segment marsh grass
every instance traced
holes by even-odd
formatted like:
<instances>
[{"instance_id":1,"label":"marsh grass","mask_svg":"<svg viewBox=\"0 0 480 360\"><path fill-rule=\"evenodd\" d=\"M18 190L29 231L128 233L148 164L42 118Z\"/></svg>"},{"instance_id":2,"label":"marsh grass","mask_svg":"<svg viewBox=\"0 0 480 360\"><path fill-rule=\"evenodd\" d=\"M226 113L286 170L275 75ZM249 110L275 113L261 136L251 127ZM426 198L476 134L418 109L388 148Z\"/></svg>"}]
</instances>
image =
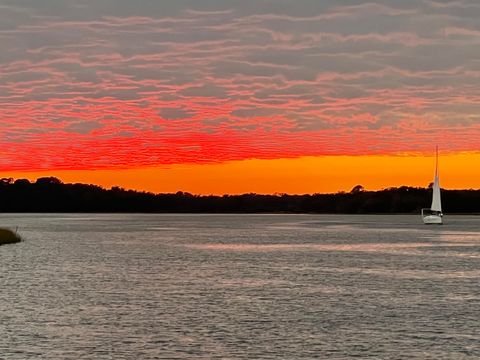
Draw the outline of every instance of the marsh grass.
<instances>
[{"instance_id":1,"label":"marsh grass","mask_svg":"<svg viewBox=\"0 0 480 360\"><path fill-rule=\"evenodd\" d=\"M0 245L10 244L17 243L22 241L22 239L18 233L9 229L4 229L0 228Z\"/></svg>"}]
</instances>

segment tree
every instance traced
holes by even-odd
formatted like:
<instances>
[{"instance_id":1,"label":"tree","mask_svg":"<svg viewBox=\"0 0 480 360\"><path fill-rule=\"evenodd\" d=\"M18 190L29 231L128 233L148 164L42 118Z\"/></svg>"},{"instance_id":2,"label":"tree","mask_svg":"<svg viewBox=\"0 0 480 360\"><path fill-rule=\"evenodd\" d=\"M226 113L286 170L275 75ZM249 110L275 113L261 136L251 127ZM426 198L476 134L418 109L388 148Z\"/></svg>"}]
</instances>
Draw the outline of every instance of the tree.
<instances>
[{"instance_id":1,"label":"tree","mask_svg":"<svg viewBox=\"0 0 480 360\"><path fill-rule=\"evenodd\" d=\"M43 177L37 179L36 182L37 185L61 185L62 183L62 181L55 177Z\"/></svg>"},{"instance_id":2,"label":"tree","mask_svg":"<svg viewBox=\"0 0 480 360\"><path fill-rule=\"evenodd\" d=\"M13 178L1 178L0 180L0 184L3 185L9 185L13 184L14 180Z\"/></svg>"},{"instance_id":3,"label":"tree","mask_svg":"<svg viewBox=\"0 0 480 360\"><path fill-rule=\"evenodd\" d=\"M30 181L27 179L17 179L16 181L15 179L14 185L19 186L27 186L31 185Z\"/></svg>"},{"instance_id":4,"label":"tree","mask_svg":"<svg viewBox=\"0 0 480 360\"><path fill-rule=\"evenodd\" d=\"M361 185L355 185L357 186L353 187L351 191L350 192L350 193L355 194L365 191L364 187Z\"/></svg>"}]
</instances>

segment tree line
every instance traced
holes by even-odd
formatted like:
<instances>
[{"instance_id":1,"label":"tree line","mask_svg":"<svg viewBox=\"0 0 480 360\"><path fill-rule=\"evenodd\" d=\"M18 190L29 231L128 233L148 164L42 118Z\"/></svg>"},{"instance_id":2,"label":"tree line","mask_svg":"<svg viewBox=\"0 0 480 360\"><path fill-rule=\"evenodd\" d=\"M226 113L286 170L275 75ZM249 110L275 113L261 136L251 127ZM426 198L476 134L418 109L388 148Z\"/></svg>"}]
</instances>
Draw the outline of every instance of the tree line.
<instances>
[{"instance_id":1,"label":"tree line","mask_svg":"<svg viewBox=\"0 0 480 360\"><path fill-rule=\"evenodd\" d=\"M376 191L366 191L360 184L348 192L342 192L331 194L311 194L299 195L277 194L269 195L253 194L215 196L211 195L194 195L184 192L161 194L128 190L118 187L107 189L94 185L77 183L73 184L66 184L53 177L44 177L32 182L25 179L16 180L9 178L0 179L0 212L128 212L151 213L339 213L362 214L389 213L418 213L420 209L430 207L432 189L404 186ZM480 213L480 190L442 190L442 198L445 213Z\"/></svg>"}]
</instances>

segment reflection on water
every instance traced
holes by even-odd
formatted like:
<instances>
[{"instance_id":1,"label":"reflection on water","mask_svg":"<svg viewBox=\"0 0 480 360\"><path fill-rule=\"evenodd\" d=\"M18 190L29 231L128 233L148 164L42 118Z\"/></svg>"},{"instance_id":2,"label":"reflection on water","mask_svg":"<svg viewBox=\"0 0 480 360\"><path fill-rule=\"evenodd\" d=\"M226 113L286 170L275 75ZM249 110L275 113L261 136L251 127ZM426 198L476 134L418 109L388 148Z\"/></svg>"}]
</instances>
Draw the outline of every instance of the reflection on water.
<instances>
[{"instance_id":1,"label":"reflection on water","mask_svg":"<svg viewBox=\"0 0 480 360\"><path fill-rule=\"evenodd\" d=\"M62 215L1 215L2 226L18 226L26 241L20 244L0 247L0 355L7 359L306 359L318 358L339 359L351 358L476 359L480 357L478 322L480 310L480 217L448 217L444 227L430 227L419 224L418 216L349 216L347 224L343 216L257 215Z\"/></svg>"},{"instance_id":2,"label":"reflection on water","mask_svg":"<svg viewBox=\"0 0 480 360\"><path fill-rule=\"evenodd\" d=\"M292 251L305 250L328 251L343 251L378 252L389 252L389 250L406 249L411 248L430 247L435 246L435 244L429 243L373 243L351 244L273 244L259 244L237 243L232 244L218 243L206 243L202 244L187 244L186 246L191 248L207 250L238 251ZM472 242L461 242L463 243L447 244L442 244L442 246L472 246Z\"/></svg>"}]
</instances>

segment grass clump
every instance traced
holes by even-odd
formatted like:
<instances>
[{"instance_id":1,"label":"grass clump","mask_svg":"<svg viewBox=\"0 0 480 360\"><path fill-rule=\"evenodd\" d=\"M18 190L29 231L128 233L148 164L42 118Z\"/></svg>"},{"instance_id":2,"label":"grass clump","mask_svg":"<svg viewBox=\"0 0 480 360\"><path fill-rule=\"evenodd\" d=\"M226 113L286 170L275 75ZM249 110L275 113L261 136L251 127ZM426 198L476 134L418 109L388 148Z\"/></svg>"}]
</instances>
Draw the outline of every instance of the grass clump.
<instances>
[{"instance_id":1,"label":"grass clump","mask_svg":"<svg viewBox=\"0 0 480 360\"><path fill-rule=\"evenodd\" d=\"M22 239L18 234L16 231L13 231L9 229L1 229L0 227L0 245L10 244L17 243L22 241Z\"/></svg>"}]
</instances>

